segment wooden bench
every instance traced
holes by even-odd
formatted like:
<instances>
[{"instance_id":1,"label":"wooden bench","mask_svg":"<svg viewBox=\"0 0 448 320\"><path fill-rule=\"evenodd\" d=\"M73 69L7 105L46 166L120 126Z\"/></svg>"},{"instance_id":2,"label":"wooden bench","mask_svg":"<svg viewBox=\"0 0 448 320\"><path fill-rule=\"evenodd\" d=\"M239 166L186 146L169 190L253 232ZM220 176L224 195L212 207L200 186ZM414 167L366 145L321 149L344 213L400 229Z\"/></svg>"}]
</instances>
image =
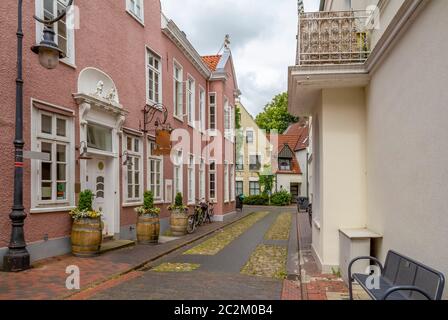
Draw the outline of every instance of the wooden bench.
<instances>
[{"instance_id":1,"label":"wooden bench","mask_svg":"<svg viewBox=\"0 0 448 320\"><path fill-rule=\"evenodd\" d=\"M353 300L353 281L356 281L369 295L372 299L377 300L441 300L445 283L445 279L443 274L419 262L391 250L388 253L384 267L379 260L373 257L359 257L352 260L348 266L350 300ZM370 288L367 284L371 279L371 275L363 274L352 274L352 265L360 260L371 260L378 266L381 271L379 278L379 288Z\"/></svg>"}]
</instances>

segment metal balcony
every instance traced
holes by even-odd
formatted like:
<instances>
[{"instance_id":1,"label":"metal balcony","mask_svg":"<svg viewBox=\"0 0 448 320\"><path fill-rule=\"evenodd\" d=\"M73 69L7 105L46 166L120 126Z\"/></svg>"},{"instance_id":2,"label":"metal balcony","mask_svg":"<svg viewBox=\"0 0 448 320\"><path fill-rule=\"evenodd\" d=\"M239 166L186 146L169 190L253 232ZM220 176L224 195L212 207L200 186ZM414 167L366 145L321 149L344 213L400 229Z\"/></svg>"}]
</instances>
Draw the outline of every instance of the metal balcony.
<instances>
[{"instance_id":1,"label":"metal balcony","mask_svg":"<svg viewBox=\"0 0 448 320\"><path fill-rule=\"evenodd\" d=\"M299 17L298 51L297 58L297 65L350 64L361 64L365 62L370 54L371 50L370 45L370 26L372 22L372 13L367 11L340 11L338 12L325 12L301 13Z\"/></svg>"}]
</instances>

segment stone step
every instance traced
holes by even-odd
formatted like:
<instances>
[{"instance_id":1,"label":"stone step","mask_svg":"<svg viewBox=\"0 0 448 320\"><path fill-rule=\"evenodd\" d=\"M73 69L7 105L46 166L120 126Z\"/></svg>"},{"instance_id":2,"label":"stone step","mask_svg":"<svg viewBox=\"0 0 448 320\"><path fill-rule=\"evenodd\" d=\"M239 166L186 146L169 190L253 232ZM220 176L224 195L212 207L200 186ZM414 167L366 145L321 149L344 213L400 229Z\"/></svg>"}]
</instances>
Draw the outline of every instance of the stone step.
<instances>
[{"instance_id":1,"label":"stone step","mask_svg":"<svg viewBox=\"0 0 448 320\"><path fill-rule=\"evenodd\" d=\"M110 240L102 243L100 251L101 254L111 251L120 249L128 247L133 246L136 244L136 241L128 240Z\"/></svg>"}]
</instances>

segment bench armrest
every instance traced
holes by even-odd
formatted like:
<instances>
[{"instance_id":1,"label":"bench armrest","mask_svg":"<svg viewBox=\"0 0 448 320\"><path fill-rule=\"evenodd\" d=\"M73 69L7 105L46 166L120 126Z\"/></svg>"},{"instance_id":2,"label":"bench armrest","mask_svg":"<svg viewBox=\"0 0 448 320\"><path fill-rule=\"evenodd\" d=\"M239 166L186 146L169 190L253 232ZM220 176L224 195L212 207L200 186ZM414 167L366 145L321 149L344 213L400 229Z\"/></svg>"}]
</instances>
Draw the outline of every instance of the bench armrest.
<instances>
[{"instance_id":1,"label":"bench armrest","mask_svg":"<svg viewBox=\"0 0 448 320\"><path fill-rule=\"evenodd\" d=\"M385 300L393 293L399 291L414 291L418 292L424 296L429 300L433 300L429 295L428 293L427 293L423 290L422 289L415 286L396 286L387 290L381 300Z\"/></svg>"},{"instance_id":2,"label":"bench armrest","mask_svg":"<svg viewBox=\"0 0 448 320\"><path fill-rule=\"evenodd\" d=\"M354 280L352 276L352 267L354 263L360 260L372 260L380 267L381 273L382 274L383 274L384 268L382 264L377 258L369 256L362 256L354 259L349 263L348 270L349 290L349 296L350 300L353 300L353 284L352 284Z\"/></svg>"},{"instance_id":3,"label":"bench armrest","mask_svg":"<svg viewBox=\"0 0 448 320\"><path fill-rule=\"evenodd\" d=\"M369 256L361 256L363 257L358 257L354 259L349 263L348 270L349 281L351 282L353 281L352 274L352 267L354 263L360 260L372 260L380 267L381 273L382 274L383 274L384 268L381 262L377 258Z\"/></svg>"}]
</instances>

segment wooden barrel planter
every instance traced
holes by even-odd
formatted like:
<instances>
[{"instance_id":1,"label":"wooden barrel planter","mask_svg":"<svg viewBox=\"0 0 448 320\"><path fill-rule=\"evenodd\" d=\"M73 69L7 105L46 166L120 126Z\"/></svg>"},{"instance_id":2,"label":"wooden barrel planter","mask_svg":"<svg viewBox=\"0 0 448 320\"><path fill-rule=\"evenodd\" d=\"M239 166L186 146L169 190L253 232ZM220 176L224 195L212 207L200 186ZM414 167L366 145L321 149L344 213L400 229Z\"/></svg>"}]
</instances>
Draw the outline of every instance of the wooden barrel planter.
<instances>
[{"instance_id":1,"label":"wooden barrel planter","mask_svg":"<svg viewBox=\"0 0 448 320\"><path fill-rule=\"evenodd\" d=\"M102 241L102 222L100 218L96 219L84 218L85 219L76 220L73 222L71 238L72 247L72 251L73 255L80 257L90 257L95 256L99 254Z\"/></svg>"},{"instance_id":2,"label":"wooden barrel planter","mask_svg":"<svg viewBox=\"0 0 448 320\"><path fill-rule=\"evenodd\" d=\"M139 215L138 219L137 228L137 235L138 243L143 244L158 244L160 231L160 222L159 218L152 215L146 214L142 214L144 215Z\"/></svg>"},{"instance_id":3,"label":"wooden barrel planter","mask_svg":"<svg viewBox=\"0 0 448 320\"><path fill-rule=\"evenodd\" d=\"M170 222L171 231L174 236L182 236L187 234L187 229L188 217L185 213L176 211L175 211L171 213Z\"/></svg>"}]
</instances>

